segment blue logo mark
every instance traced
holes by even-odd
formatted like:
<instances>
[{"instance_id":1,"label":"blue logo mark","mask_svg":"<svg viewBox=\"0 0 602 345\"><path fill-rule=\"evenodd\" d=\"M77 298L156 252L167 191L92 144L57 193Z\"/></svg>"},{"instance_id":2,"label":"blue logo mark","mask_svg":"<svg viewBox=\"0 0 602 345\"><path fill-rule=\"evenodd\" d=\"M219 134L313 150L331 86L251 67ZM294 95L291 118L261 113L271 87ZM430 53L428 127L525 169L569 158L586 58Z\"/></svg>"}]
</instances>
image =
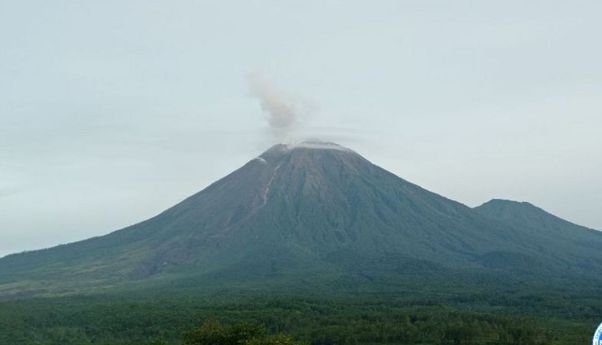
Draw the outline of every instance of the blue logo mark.
<instances>
[{"instance_id":1,"label":"blue logo mark","mask_svg":"<svg viewBox=\"0 0 602 345\"><path fill-rule=\"evenodd\" d=\"M602 345L602 322L598 327L594 334L593 341L592 345Z\"/></svg>"}]
</instances>

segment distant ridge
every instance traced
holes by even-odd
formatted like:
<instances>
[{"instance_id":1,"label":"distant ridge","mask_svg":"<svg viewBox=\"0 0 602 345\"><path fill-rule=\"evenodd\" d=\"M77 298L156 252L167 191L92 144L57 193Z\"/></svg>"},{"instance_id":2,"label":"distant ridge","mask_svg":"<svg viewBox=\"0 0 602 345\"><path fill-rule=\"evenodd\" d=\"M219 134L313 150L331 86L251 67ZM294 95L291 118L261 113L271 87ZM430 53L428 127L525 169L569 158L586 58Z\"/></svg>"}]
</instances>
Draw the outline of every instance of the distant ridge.
<instances>
[{"instance_id":1,"label":"distant ridge","mask_svg":"<svg viewBox=\"0 0 602 345\"><path fill-rule=\"evenodd\" d=\"M538 207L528 202L520 202L509 200L497 199L493 199L475 208L480 213L485 216L519 226L527 226L529 225L544 229L549 228L578 228L582 230L589 230L596 231L570 222L553 215Z\"/></svg>"}]
</instances>

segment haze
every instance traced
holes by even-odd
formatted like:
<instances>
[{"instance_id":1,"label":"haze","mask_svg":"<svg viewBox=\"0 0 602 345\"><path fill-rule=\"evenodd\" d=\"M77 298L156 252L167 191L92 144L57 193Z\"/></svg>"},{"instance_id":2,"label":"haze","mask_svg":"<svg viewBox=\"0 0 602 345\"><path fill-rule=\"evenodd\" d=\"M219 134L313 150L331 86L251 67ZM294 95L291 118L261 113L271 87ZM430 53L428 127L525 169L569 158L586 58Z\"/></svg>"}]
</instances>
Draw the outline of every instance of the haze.
<instances>
[{"instance_id":1,"label":"haze","mask_svg":"<svg viewBox=\"0 0 602 345\"><path fill-rule=\"evenodd\" d=\"M598 1L481 1L314 1L310 2L266 1L108 1L98 2L44 1L0 2L0 254L36 249L104 234L154 215L244 164L276 142L310 137L334 141L351 148L382 167L426 188L474 207L492 198L525 200L576 223L602 230L602 137L602 48L600 43L602 3ZM269 114L272 109L292 111L295 121L275 121ZM285 97L293 109L263 102L274 95ZM269 86L269 94L249 85L250 76Z\"/></svg>"}]
</instances>

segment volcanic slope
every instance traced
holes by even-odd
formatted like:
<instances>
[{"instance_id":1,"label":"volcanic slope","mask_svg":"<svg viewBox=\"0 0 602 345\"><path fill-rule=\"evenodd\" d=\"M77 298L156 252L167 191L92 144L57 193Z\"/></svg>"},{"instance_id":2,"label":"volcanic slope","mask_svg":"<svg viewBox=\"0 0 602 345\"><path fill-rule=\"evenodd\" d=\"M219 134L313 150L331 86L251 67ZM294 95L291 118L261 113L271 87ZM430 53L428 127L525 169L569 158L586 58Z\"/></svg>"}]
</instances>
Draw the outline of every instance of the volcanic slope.
<instances>
[{"instance_id":1,"label":"volcanic slope","mask_svg":"<svg viewBox=\"0 0 602 345\"><path fill-rule=\"evenodd\" d=\"M337 144L311 141L295 145L276 145L232 173L153 218L104 236L47 249L11 255L0 259L0 295L74 293L102 289L160 286L217 289L235 286L251 286L258 289L287 284L292 286L325 287L329 289L379 288L387 287L394 290L405 284L441 286L442 282L492 286L543 282L560 285L597 277L602 271L602 252L594 250L602 245L602 233L566 222L532 206L495 200L474 209L421 188L373 164L355 152Z\"/></svg>"}]
</instances>

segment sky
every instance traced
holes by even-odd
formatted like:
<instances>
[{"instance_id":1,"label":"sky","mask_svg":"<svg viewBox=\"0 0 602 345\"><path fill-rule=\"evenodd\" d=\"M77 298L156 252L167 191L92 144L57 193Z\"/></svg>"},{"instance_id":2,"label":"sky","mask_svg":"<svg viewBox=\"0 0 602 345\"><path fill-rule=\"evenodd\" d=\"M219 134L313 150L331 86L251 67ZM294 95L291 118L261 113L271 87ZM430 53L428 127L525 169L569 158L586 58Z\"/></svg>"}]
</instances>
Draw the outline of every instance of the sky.
<instances>
[{"instance_id":1,"label":"sky","mask_svg":"<svg viewBox=\"0 0 602 345\"><path fill-rule=\"evenodd\" d=\"M0 1L0 255L41 248L101 235L149 218L221 178L276 143L312 138L337 142L351 148L378 165L414 183L472 207L494 198L528 201L568 220L602 230L602 26L600 1L402 1L178 1L60 1Z\"/></svg>"}]
</instances>

